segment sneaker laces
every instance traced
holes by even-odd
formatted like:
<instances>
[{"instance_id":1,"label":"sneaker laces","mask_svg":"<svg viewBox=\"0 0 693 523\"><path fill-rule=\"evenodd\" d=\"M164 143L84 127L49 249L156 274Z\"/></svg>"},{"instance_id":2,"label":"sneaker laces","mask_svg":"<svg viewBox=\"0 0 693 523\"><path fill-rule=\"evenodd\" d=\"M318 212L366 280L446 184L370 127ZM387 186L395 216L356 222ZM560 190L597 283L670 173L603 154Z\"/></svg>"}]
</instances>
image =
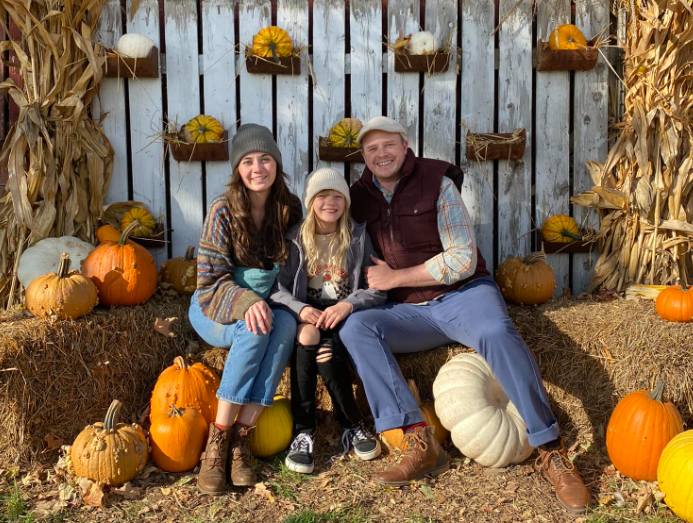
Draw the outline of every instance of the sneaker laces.
<instances>
[{"instance_id":1,"label":"sneaker laces","mask_svg":"<svg viewBox=\"0 0 693 523\"><path fill-rule=\"evenodd\" d=\"M354 439L358 441L365 441L372 438L369 432L361 425L355 426L357 427L344 429L341 437L342 449L341 453L336 454L329 459L331 463L348 454Z\"/></svg>"},{"instance_id":2,"label":"sneaker laces","mask_svg":"<svg viewBox=\"0 0 693 523\"><path fill-rule=\"evenodd\" d=\"M299 433L292 442L290 447L290 451L293 452L313 454L313 439L311 435L304 433Z\"/></svg>"}]
</instances>

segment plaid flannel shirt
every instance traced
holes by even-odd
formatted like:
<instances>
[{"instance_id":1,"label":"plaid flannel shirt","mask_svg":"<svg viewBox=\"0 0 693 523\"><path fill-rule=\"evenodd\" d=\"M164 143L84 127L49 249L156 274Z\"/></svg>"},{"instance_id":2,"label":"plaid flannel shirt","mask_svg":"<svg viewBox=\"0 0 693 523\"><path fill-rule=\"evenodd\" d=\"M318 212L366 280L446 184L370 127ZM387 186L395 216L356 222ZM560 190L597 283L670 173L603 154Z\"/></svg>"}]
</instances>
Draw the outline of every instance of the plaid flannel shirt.
<instances>
[{"instance_id":1,"label":"plaid flannel shirt","mask_svg":"<svg viewBox=\"0 0 693 523\"><path fill-rule=\"evenodd\" d=\"M469 215L464 204L460 193L450 178L444 176L441 183L441 188L437 203L437 226L443 250L440 254L432 257L425 262L426 269L430 276L441 284L450 285L473 275L475 271L477 262L477 248L473 229ZM382 187L374 175L373 180L375 184L383 194L389 204L394 194Z\"/></svg>"}]
</instances>

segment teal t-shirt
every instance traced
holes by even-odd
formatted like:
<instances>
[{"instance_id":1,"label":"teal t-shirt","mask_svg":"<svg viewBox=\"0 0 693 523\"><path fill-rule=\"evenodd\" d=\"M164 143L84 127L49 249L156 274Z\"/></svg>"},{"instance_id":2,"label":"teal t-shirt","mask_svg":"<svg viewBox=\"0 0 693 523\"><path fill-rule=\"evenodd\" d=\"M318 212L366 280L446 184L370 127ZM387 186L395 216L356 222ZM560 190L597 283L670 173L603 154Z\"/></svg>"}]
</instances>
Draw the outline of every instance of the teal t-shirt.
<instances>
[{"instance_id":1,"label":"teal t-shirt","mask_svg":"<svg viewBox=\"0 0 693 523\"><path fill-rule=\"evenodd\" d=\"M276 263L272 269L268 270L246 267L235 267L234 278L236 283L255 292L263 300L267 298L274 283L276 277L279 271L279 267Z\"/></svg>"}]
</instances>

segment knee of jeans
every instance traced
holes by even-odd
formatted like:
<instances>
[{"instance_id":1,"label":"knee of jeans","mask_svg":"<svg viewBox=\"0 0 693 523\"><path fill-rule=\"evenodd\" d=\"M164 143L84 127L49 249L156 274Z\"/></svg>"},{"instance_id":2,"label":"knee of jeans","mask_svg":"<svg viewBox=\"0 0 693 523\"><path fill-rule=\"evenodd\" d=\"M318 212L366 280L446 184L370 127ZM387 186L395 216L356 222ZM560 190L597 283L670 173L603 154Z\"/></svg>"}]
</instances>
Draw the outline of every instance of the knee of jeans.
<instances>
[{"instance_id":1,"label":"knee of jeans","mask_svg":"<svg viewBox=\"0 0 693 523\"><path fill-rule=\"evenodd\" d=\"M491 344L496 345L500 344L509 351L517 344L508 343L509 340L515 340L519 335L511 320L505 321L501 318L492 321L488 321L476 326L475 333L479 344Z\"/></svg>"},{"instance_id":2,"label":"knee of jeans","mask_svg":"<svg viewBox=\"0 0 693 523\"><path fill-rule=\"evenodd\" d=\"M296 321L292 315L286 311L277 309L273 309L272 314L273 325L273 329L280 329L284 332L290 333L292 340L295 335L297 325Z\"/></svg>"},{"instance_id":3,"label":"knee of jeans","mask_svg":"<svg viewBox=\"0 0 693 523\"><path fill-rule=\"evenodd\" d=\"M339 331L339 337L347 348L355 347L360 339L374 334L373 330L363 321L360 314L356 313L349 316L342 327Z\"/></svg>"}]
</instances>

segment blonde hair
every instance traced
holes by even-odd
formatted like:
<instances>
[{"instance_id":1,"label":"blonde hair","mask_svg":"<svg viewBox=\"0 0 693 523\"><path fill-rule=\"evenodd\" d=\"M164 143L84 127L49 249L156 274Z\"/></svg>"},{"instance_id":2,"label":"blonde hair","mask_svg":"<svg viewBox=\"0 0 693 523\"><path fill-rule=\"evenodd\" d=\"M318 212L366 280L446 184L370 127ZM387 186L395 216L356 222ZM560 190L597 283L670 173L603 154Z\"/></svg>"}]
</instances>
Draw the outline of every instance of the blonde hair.
<instances>
[{"instance_id":1,"label":"blonde hair","mask_svg":"<svg viewBox=\"0 0 693 523\"><path fill-rule=\"evenodd\" d=\"M342 266L345 262L348 249L351 242L351 235L353 228L353 221L350 216L348 200L345 197L345 206L344 211L338 222L336 232L330 241L328 252L331 254L328 264L332 273L335 268ZM305 252L308 274L313 275L317 273L318 252L315 240L317 220L313 207L313 203L316 197L324 191L321 191L312 197L307 210L307 215L300 228L299 234L301 243Z\"/></svg>"}]
</instances>

